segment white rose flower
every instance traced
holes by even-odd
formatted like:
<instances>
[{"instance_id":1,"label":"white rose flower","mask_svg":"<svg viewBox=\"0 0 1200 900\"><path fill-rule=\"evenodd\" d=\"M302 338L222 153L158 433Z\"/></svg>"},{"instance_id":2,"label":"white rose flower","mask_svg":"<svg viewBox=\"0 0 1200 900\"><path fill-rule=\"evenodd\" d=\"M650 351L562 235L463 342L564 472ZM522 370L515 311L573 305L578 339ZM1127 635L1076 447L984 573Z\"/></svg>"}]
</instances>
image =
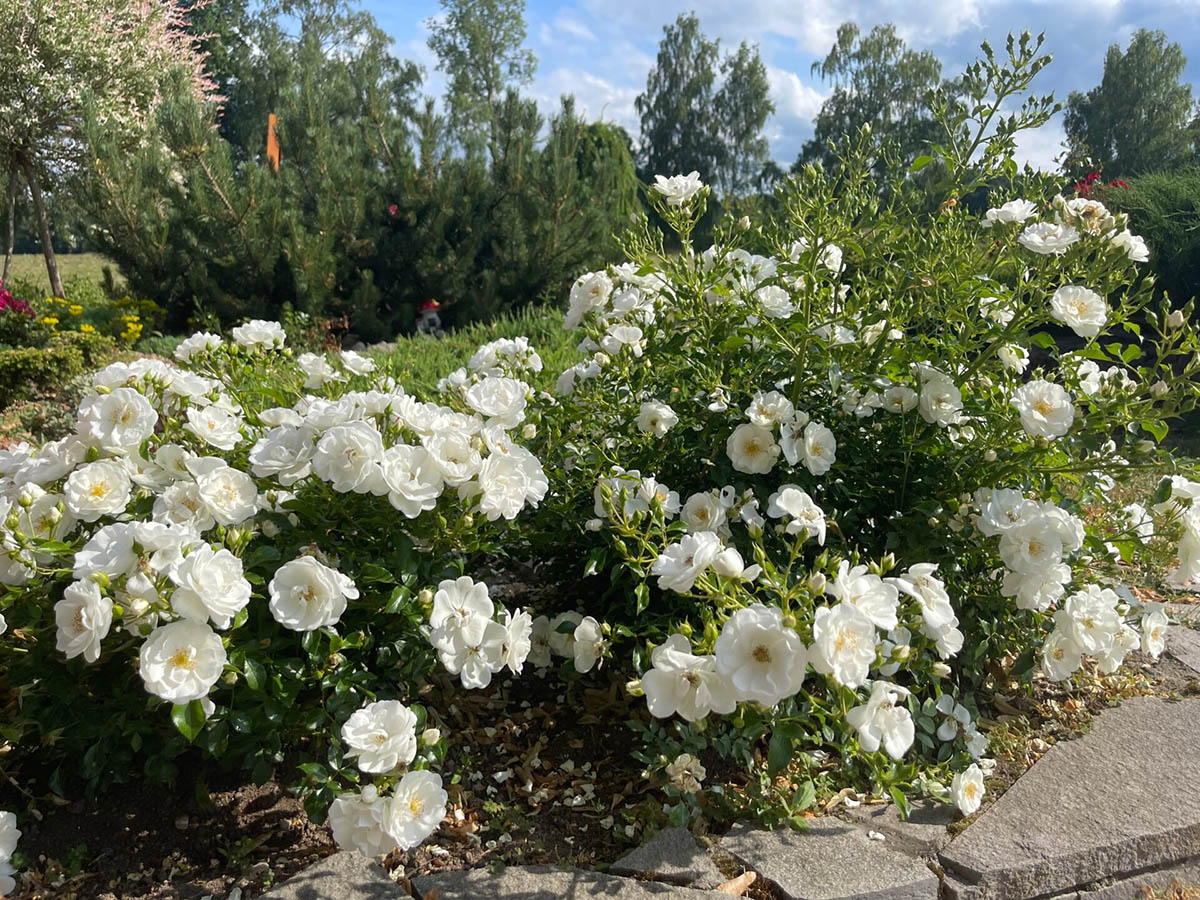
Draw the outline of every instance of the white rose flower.
<instances>
[{"instance_id":1,"label":"white rose flower","mask_svg":"<svg viewBox=\"0 0 1200 900\"><path fill-rule=\"evenodd\" d=\"M277 570L269 585L269 608L274 618L285 627L295 631L310 631L337 623L345 609L347 600L358 598L359 592L350 578L310 556L304 556L286 563Z\"/></svg>"},{"instance_id":2,"label":"white rose flower","mask_svg":"<svg viewBox=\"0 0 1200 900\"><path fill-rule=\"evenodd\" d=\"M824 512L812 499L810 495L797 485L785 484L769 497L767 515L773 518L788 519L786 530L788 534L798 534L802 532L811 537L816 537L820 545L824 545L826 534L826 522Z\"/></svg>"},{"instance_id":3,"label":"white rose flower","mask_svg":"<svg viewBox=\"0 0 1200 900\"><path fill-rule=\"evenodd\" d=\"M883 391L883 406L887 411L898 414L910 411L918 405L918 393L905 385L892 385Z\"/></svg>"},{"instance_id":4,"label":"white rose flower","mask_svg":"<svg viewBox=\"0 0 1200 900\"><path fill-rule=\"evenodd\" d=\"M912 565L903 575L888 580L904 593L918 600L921 607L924 623L934 629L938 629L958 625L958 620L943 582L935 577L937 563L921 563Z\"/></svg>"},{"instance_id":5,"label":"white rose flower","mask_svg":"<svg viewBox=\"0 0 1200 900\"><path fill-rule=\"evenodd\" d=\"M440 469L447 484L458 486L475 477L483 466L483 460L481 454L472 444L469 436L459 432L446 432L421 438L423 444L430 453Z\"/></svg>"},{"instance_id":6,"label":"white rose flower","mask_svg":"<svg viewBox=\"0 0 1200 900\"><path fill-rule=\"evenodd\" d=\"M738 610L724 624L714 646L718 670L728 678L735 694L739 699L756 701L770 707L798 692L805 676L808 664L808 653L796 632L783 624L781 610L758 603Z\"/></svg>"},{"instance_id":7,"label":"white rose flower","mask_svg":"<svg viewBox=\"0 0 1200 900\"><path fill-rule=\"evenodd\" d=\"M794 420L796 412L795 407L789 399L778 391L772 391L765 393L756 393L745 412L751 423L766 428L772 428L777 424Z\"/></svg>"},{"instance_id":8,"label":"white rose flower","mask_svg":"<svg viewBox=\"0 0 1200 900\"><path fill-rule=\"evenodd\" d=\"M599 623L591 615L583 618L576 627L572 644L574 666L576 671L582 674L590 671L602 655L606 643L603 636L603 632Z\"/></svg>"},{"instance_id":9,"label":"white rose flower","mask_svg":"<svg viewBox=\"0 0 1200 900\"><path fill-rule=\"evenodd\" d=\"M507 377L487 376L466 391L465 400L472 409L487 419L490 424L495 424L507 429L514 428L522 422L525 416L529 386L521 381Z\"/></svg>"},{"instance_id":10,"label":"white rose flower","mask_svg":"<svg viewBox=\"0 0 1200 900\"><path fill-rule=\"evenodd\" d=\"M259 477L275 477L283 487L288 487L307 477L312 472L312 460L316 451L316 430L306 425L282 424L271 429L257 441L250 451L249 460L253 474Z\"/></svg>"},{"instance_id":11,"label":"white rose flower","mask_svg":"<svg viewBox=\"0 0 1200 900\"><path fill-rule=\"evenodd\" d=\"M680 513L680 519L692 532L707 531L719 533L726 522L726 511L719 498L711 491L692 494L684 504Z\"/></svg>"},{"instance_id":12,"label":"white rose flower","mask_svg":"<svg viewBox=\"0 0 1200 900\"><path fill-rule=\"evenodd\" d=\"M1054 440L1066 434L1073 424L1075 411L1069 395L1061 386L1044 380L1035 380L1019 387L1009 402L1018 411L1023 428L1032 437L1043 437L1049 440Z\"/></svg>"},{"instance_id":13,"label":"white rose flower","mask_svg":"<svg viewBox=\"0 0 1200 900\"><path fill-rule=\"evenodd\" d=\"M416 756L417 746L416 728L417 715L399 701L388 700L369 703L351 715L341 728L341 738L350 749L345 753L345 757L357 757L358 768L365 773L377 774L391 772L400 765L411 763Z\"/></svg>"},{"instance_id":14,"label":"white rose flower","mask_svg":"<svg viewBox=\"0 0 1200 900\"><path fill-rule=\"evenodd\" d=\"M184 618L204 623L210 618L218 628L229 628L234 617L249 603L252 588L243 575L242 561L225 548L214 551L209 545L194 550L172 565L168 576L177 587L171 597L171 606Z\"/></svg>"},{"instance_id":15,"label":"white rose flower","mask_svg":"<svg viewBox=\"0 0 1200 900\"><path fill-rule=\"evenodd\" d=\"M829 594L844 603L852 605L858 609L877 627L884 630L890 630L896 627L899 592L896 587L883 581L879 576L868 573L867 565L859 565L851 568L848 561L843 560L839 565L837 577L830 582L827 589Z\"/></svg>"},{"instance_id":16,"label":"white rose flower","mask_svg":"<svg viewBox=\"0 0 1200 900\"><path fill-rule=\"evenodd\" d=\"M512 673L522 674L524 662L532 657L533 647L534 620L529 612L519 610L514 614L504 610L505 620L503 624L506 632L503 654L503 663Z\"/></svg>"},{"instance_id":17,"label":"white rose flower","mask_svg":"<svg viewBox=\"0 0 1200 900\"><path fill-rule=\"evenodd\" d=\"M693 722L705 717L711 712L730 715L736 708L736 701L732 687L727 677L718 670L714 655L696 656L691 651L691 645L685 636L675 633L651 653L652 668L642 676L641 681L650 713L657 718L666 718L677 713L686 721Z\"/></svg>"},{"instance_id":18,"label":"white rose flower","mask_svg":"<svg viewBox=\"0 0 1200 900\"><path fill-rule=\"evenodd\" d=\"M377 790L373 785L368 785L359 793L343 793L334 800L328 811L328 822L335 841L340 848L361 853L366 856L374 858L388 853L396 847L396 840L384 830L383 824L389 805L387 800L379 797Z\"/></svg>"},{"instance_id":19,"label":"white rose flower","mask_svg":"<svg viewBox=\"0 0 1200 900\"><path fill-rule=\"evenodd\" d=\"M813 640L811 660L816 671L823 674L831 674L838 683L851 688L857 688L865 684L870 668L876 659L877 649L877 638L874 624L861 610L852 604L840 603L832 607L821 607L816 610L813 625Z\"/></svg>"},{"instance_id":20,"label":"white rose flower","mask_svg":"<svg viewBox=\"0 0 1200 900\"><path fill-rule=\"evenodd\" d=\"M398 444L385 451L380 466L382 477L388 489L388 501L408 518L416 518L421 512L433 509L444 489L444 482L441 470L432 456L424 447Z\"/></svg>"},{"instance_id":21,"label":"white rose flower","mask_svg":"<svg viewBox=\"0 0 1200 900\"><path fill-rule=\"evenodd\" d=\"M788 318L796 312L796 307L787 291L778 285L766 285L755 290L754 296L762 310L768 317L780 319Z\"/></svg>"},{"instance_id":22,"label":"white rose flower","mask_svg":"<svg viewBox=\"0 0 1200 900\"><path fill-rule=\"evenodd\" d=\"M1100 656L1108 651L1121 628L1122 620L1115 607L1122 601L1112 589L1102 589L1095 585L1089 585L1084 589L1068 596L1061 611L1055 615L1055 622L1081 651L1092 656Z\"/></svg>"},{"instance_id":23,"label":"white rose flower","mask_svg":"<svg viewBox=\"0 0 1200 900\"><path fill-rule=\"evenodd\" d=\"M804 466L816 477L826 474L836 460L837 443L832 431L819 422L810 422L804 429L800 451Z\"/></svg>"},{"instance_id":24,"label":"white rose flower","mask_svg":"<svg viewBox=\"0 0 1200 900\"><path fill-rule=\"evenodd\" d=\"M1080 234L1073 226L1056 223L1043 222L1030 225L1024 229L1018 239L1020 244L1033 252L1044 255L1060 255L1080 239Z\"/></svg>"},{"instance_id":25,"label":"white rose flower","mask_svg":"<svg viewBox=\"0 0 1200 900\"><path fill-rule=\"evenodd\" d=\"M210 352L220 347L223 343L220 336L205 332L198 332L191 335L177 346L174 352L174 357L181 362L189 362L193 355L202 352Z\"/></svg>"},{"instance_id":26,"label":"white rose flower","mask_svg":"<svg viewBox=\"0 0 1200 900\"><path fill-rule=\"evenodd\" d=\"M1027 350L1017 344L1005 344L998 349L997 355L1005 369L1016 374L1023 374L1028 366L1029 362L1029 355Z\"/></svg>"},{"instance_id":27,"label":"white rose flower","mask_svg":"<svg viewBox=\"0 0 1200 900\"><path fill-rule=\"evenodd\" d=\"M1057 682L1068 678L1082 666L1082 651L1067 633L1057 627L1062 610L1055 615L1056 627L1045 641L1042 648L1042 669L1050 680Z\"/></svg>"},{"instance_id":28,"label":"white rose flower","mask_svg":"<svg viewBox=\"0 0 1200 900\"><path fill-rule=\"evenodd\" d=\"M579 327L587 313L605 307L613 288L612 280L605 272L595 272L580 276L572 286L569 299L569 308L564 321L565 330L573 330Z\"/></svg>"},{"instance_id":29,"label":"white rose flower","mask_svg":"<svg viewBox=\"0 0 1200 900\"><path fill-rule=\"evenodd\" d=\"M772 470L780 453L780 446L775 443L772 431L757 425L746 423L738 426L726 441L726 451L735 470L748 474L766 474Z\"/></svg>"},{"instance_id":30,"label":"white rose flower","mask_svg":"<svg viewBox=\"0 0 1200 900\"><path fill-rule=\"evenodd\" d=\"M57 628L56 648L65 654L68 660L81 655L87 663L93 663L100 657L102 640L108 633L111 626L113 607L112 601L101 595L99 587L94 581L74 581L65 589L63 599L56 603L54 609Z\"/></svg>"},{"instance_id":31,"label":"white rose flower","mask_svg":"<svg viewBox=\"0 0 1200 900\"><path fill-rule=\"evenodd\" d=\"M351 492L381 494L387 491L380 467L383 457L382 437L373 423L360 420L333 426L318 441L312 463L313 470L319 478L330 483L334 490L343 493Z\"/></svg>"},{"instance_id":32,"label":"white rose flower","mask_svg":"<svg viewBox=\"0 0 1200 900\"><path fill-rule=\"evenodd\" d=\"M262 320L251 320L232 329L232 337L237 345L249 349L261 347L266 348L277 348L282 347L286 339L285 332L279 323Z\"/></svg>"},{"instance_id":33,"label":"white rose flower","mask_svg":"<svg viewBox=\"0 0 1200 900\"><path fill-rule=\"evenodd\" d=\"M364 356L357 352L352 350L345 350L340 353L340 358L343 365L348 371L355 375L366 375L376 371L376 364L374 360L369 357Z\"/></svg>"},{"instance_id":34,"label":"white rose flower","mask_svg":"<svg viewBox=\"0 0 1200 900\"><path fill-rule=\"evenodd\" d=\"M456 579L449 579L441 581L435 594L429 623L432 630L431 641L436 648L453 643L456 633L466 628L474 619L491 620L495 612L494 604L490 599L487 585L482 582L476 582L468 576L461 576Z\"/></svg>"},{"instance_id":35,"label":"white rose flower","mask_svg":"<svg viewBox=\"0 0 1200 900\"><path fill-rule=\"evenodd\" d=\"M479 509L490 522L502 517L508 520L514 519L527 504L536 507L545 496L549 486L549 482L538 460L528 450L514 446L506 453L493 453L484 460L478 474L478 484L481 496Z\"/></svg>"},{"instance_id":36,"label":"white rose flower","mask_svg":"<svg viewBox=\"0 0 1200 900\"><path fill-rule=\"evenodd\" d=\"M993 296L981 298L979 302L979 309L982 316L996 322L1002 326L1006 326L1010 324L1015 315L1015 311L1008 301Z\"/></svg>"},{"instance_id":37,"label":"white rose flower","mask_svg":"<svg viewBox=\"0 0 1200 900\"><path fill-rule=\"evenodd\" d=\"M1166 631L1170 624L1168 617L1160 604L1147 604L1141 620L1142 631L1141 644L1141 651L1156 659L1161 655L1165 648Z\"/></svg>"},{"instance_id":38,"label":"white rose flower","mask_svg":"<svg viewBox=\"0 0 1200 900\"><path fill-rule=\"evenodd\" d=\"M185 428L211 446L224 450L232 450L242 440L241 429L243 422L241 417L220 408L214 404L202 408L188 407L186 414L188 423Z\"/></svg>"},{"instance_id":39,"label":"white rose flower","mask_svg":"<svg viewBox=\"0 0 1200 900\"><path fill-rule=\"evenodd\" d=\"M529 638L529 650L525 660L542 670L551 665L553 651L551 645L551 634L550 621L545 615L539 615L532 620ZM511 629L508 641L512 641Z\"/></svg>"},{"instance_id":40,"label":"white rose flower","mask_svg":"<svg viewBox=\"0 0 1200 900\"><path fill-rule=\"evenodd\" d=\"M443 790L441 776L426 770L407 772L394 789L392 798L387 804L383 821L383 828L401 850L408 850L417 846L434 832L446 815L447 793Z\"/></svg>"},{"instance_id":41,"label":"white rose flower","mask_svg":"<svg viewBox=\"0 0 1200 900\"><path fill-rule=\"evenodd\" d=\"M246 474L225 464L218 458L204 458L191 461L188 468L196 472L196 483L199 494L215 521L224 525L237 525L254 515L258 508L258 493L252 478Z\"/></svg>"},{"instance_id":42,"label":"white rose flower","mask_svg":"<svg viewBox=\"0 0 1200 900\"><path fill-rule=\"evenodd\" d=\"M310 352L301 354L297 359L297 365L305 376L304 388L308 390L315 390L332 381L345 380L328 361L324 355Z\"/></svg>"},{"instance_id":43,"label":"white rose flower","mask_svg":"<svg viewBox=\"0 0 1200 900\"><path fill-rule=\"evenodd\" d=\"M915 726L909 710L903 705L903 701L910 693L906 688L883 681L874 681L871 686L871 692L866 704L851 708L846 714L847 723L858 732L859 745L865 752L876 753L882 745L888 756L895 760L900 760L915 741Z\"/></svg>"},{"instance_id":44,"label":"white rose flower","mask_svg":"<svg viewBox=\"0 0 1200 900\"><path fill-rule=\"evenodd\" d=\"M149 693L175 704L184 704L207 697L210 690L220 677L227 660L226 652L219 636L205 624L184 619L155 629L142 645L139 654L139 672Z\"/></svg>"},{"instance_id":45,"label":"white rose flower","mask_svg":"<svg viewBox=\"0 0 1200 900\"><path fill-rule=\"evenodd\" d=\"M148 400L139 392L131 388L120 387L105 395L90 395L80 402L77 425L77 433L80 439L88 444L113 453L128 452L153 435L158 418L158 414Z\"/></svg>"},{"instance_id":46,"label":"white rose flower","mask_svg":"<svg viewBox=\"0 0 1200 900\"><path fill-rule=\"evenodd\" d=\"M1107 322L1108 308L1106 302L1099 294L1087 288L1076 285L1058 287L1051 299L1051 314L1054 319L1070 327L1076 335L1086 338L1092 338L1098 335Z\"/></svg>"},{"instance_id":47,"label":"white rose flower","mask_svg":"<svg viewBox=\"0 0 1200 900\"><path fill-rule=\"evenodd\" d=\"M440 658L445 668L452 674L458 674L463 687L470 689L487 687L493 675L504 667L508 634L504 626L490 619L474 616L456 631L434 632L431 636L431 641L436 640Z\"/></svg>"},{"instance_id":48,"label":"white rose flower","mask_svg":"<svg viewBox=\"0 0 1200 900\"><path fill-rule=\"evenodd\" d=\"M718 536L712 532L704 531L686 535L680 542L667 546L653 564L651 572L658 577L658 588L685 594L691 590L697 580L708 568L724 548Z\"/></svg>"},{"instance_id":49,"label":"white rose flower","mask_svg":"<svg viewBox=\"0 0 1200 900\"><path fill-rule=\"evenodd\" d=\"M1110 238L1110 245L1125 252L1129 260L1135 262L1147 262L1149 258L1148 246L1143 238L1132 234L1128 229L1124 229Z\"/></svg>"},{"instance_id":50,"label":"white rose flower","mask_svg":"<svg viewBox=\"0 0 1200 900\"><path fill-rule=\"evenodd\" d=\"M10 859L14 854L22 833L17 827L17 822L15 814L9 811L0 811L0 859Z\"/></svg>"},{"instance_id":51,"label":"white rose flower","mask_svg":"<svg viewBox=\"0 0 1200 900\"><path fill-rule=\"evenodd\" d=\"M663 196L670 207L685 207L704 187L697 170L685 175L676 175L668 178L661 175L656 175L653 189Z\"/></svg>"},{"instance_id":52,"label":"white rose flower","mask_svg":"<svg viewBox=\"0 0 1200 900\"><path fill-rule=\"evenodd\" d=\"M656 437L662 437L679 421L678 416L671 407L667 404L656 401L649 401L641 404L636 421L638 429L643 433L650 434Z\"/></svg>"},{"instance_id":53,"label":"white rose flower","mask_svg":"<svg viewBox=\"0 0 1200 900\"><path fill-rule=\"evenodd\" d=\"M1029 200L1017 199L1006 203L997 208L990 208L981 222L982 227L991 227L996 224L1009 224L1023 222L1038 214L1038 206Z\"/></svg>"},{"instance_id":54,"label":"white rose flower","mask_svg":"<svg viewBox=\"0 0 1200 900\"><path fill-rule=\"evenodd\" d=\"M926 422L944 427L958 423L962 418L961 411L963 407L962 394L949 377L939 372L931 371L927 374L923 373L918 405L921 416Z\"/></svg>"},{"instance_id":55,"label":"white rose flower","mask_svg":"<svg viewBox=\"0 0 1200 900\"><path fill-rule=\"evenodd\" d=\"M547 640L554 655L565 657L573 657L574 653L573 648L575 629L582 620L582 615L574 611L566 611L556 615L548 624Z\"/></svg>"},{"instance_id":56,"label":"white rose flower","mask_svg":"<svg viewBox=\"0 0 1200 900\"><path fill-rule=\"evenodd\" d=\"M978 811L986 791L982 771L978 765L974 763L965 770L955 775L952 780L951 789L951 796L963 815L970 815Z\"/></svg>"},{"instance_id":57,"label":"white rose flower","mask_svg":"<svg viewBox=\"0 0 1200 900\"><path fill-rule=\"evenodd\" d=\"M117 515L124 511L131 497L132 482L125 468L117 462L110 460L101 460L80 466L67 478L63 489L65 505L72 515L85 522L93 522L104 516Z\"/></svg>"}]
</instances>

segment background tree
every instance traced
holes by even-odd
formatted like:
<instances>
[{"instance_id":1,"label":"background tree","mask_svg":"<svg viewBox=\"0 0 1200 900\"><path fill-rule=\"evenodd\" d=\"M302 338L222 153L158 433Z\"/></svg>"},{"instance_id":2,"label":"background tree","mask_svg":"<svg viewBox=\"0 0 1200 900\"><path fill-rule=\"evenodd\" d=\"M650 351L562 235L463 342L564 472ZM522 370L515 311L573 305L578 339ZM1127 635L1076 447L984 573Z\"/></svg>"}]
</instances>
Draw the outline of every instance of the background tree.
<instances>
[{"instance_id":1,"label":"background tree","mask_svg":"<svg viewBox=\"0 0 1200 900\"><path fill-rule=\"evenodd\" d=\"M759 54L757 46L742 42L737 51L725 57L721 66L723 82L715 97L715 109L719 135L725 151L718 172L718 181L725 196L740 196L753 187L753 182L762 171L767 158L769 145L761 130L776 107L769 97L769 85L766 68Z\"/></svg>"},{"instance_id":2,"label":"background tree","mask_svg":"<svg viewBox=\"0 0 1200 900\"><path fill-rule=\"evenodd\" d=\"M522 47L525 39L524 0L442 0L443 18L429 20L429 46L438 57L439 67L447 76L446 106L450 114L450 125L468 149L485 141L493 166L499 161L499 107L509 89L522 87L531 81L537 65L532 51Z\"/></svg>"},{"instance_id":3,"label":"background tree","mask_svg":"<svg viewBox=\"0 0 1200 900\"><path fill-rule=\"evenodd\" d=\"M656 63L647 76L646 90L636 98L635 105L640 118L642 151L641 159L647 178L659 174L670 175L697 171L705 182L712 182L724 161L724 147L720 139L715 109L715 87L719 56L718 42L708 40L701 31L698 18L692 13L679 14L675 23L664 26L664 36L659 46Z\"/></svg>"},{"instance_id":4,"label":"background tree","mask_svg":"<svg viewBox=\"0 0 1200 900\"><path fill-rule=\"evenodd\" d=\"M844 23L838 29L836 41L825 59L812 65L812 72L834 85L833 92L824 102L816 118L814 137L805 143L793 169L810 162L820 162L829 167L834 160L828 145L846 135L853 135L866 123L883 139L893 141L902 160L910 160L937 137L937 129L930 112L930 105L942 83L940 62L931 52L910 50L891 24L877 25L864 37L855 23Z\"/></svg>"},{"instance_id":5,"label":"background tree","mask_svg":"<svg viewBox=\"0 0 1200 900\"><path fill-rule=\"evenodd\" d=\"M82 126L86 115L105 122L111 138L129 148L138 144L160 95L160 87L173 70L183 70L188 88L198 96L213 90L203 71L203 57L185 21L190 7L172 0L112 0L103 4L59 2L55 0L0 0L0 72L0 169L19 176L30 194L52 291L61 297L63 288L55 260L47 196L89 157Z\"/></svg>"},{"instance_id":6,"label":"background tree","mask_svg":"<svg viewBox=\"0 0 1200 900\"><path fill-rule=\"evenodd\" d=\"M1168 169L1197 158L1197 119L1193 119L1192 86L1179 82L1186 63L1180 45L1168 42L1164 32L1138 29L1124 54L1117 43L1108 48L1100 84L1086 93L1072 92L1069 96L1064 124L1068 140L1068 166L1083 158L1112 178Z\"/></svg>"}]
</instances>

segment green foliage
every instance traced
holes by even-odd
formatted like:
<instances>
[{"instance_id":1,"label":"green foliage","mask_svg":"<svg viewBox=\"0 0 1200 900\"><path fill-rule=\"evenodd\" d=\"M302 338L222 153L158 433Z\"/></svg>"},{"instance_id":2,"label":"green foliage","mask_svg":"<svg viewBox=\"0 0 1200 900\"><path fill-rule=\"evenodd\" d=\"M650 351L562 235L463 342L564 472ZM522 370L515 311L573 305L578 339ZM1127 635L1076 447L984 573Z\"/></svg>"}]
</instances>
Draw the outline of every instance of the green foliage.
<instances>
[{"instance_id":1,"label":"green foliage","mask_svg":"<svg viewBox=\"0 0 1200 900\"><path fill-rule=\"evenodd\" d=\"M723 82L714 99L715 111L724 152L718 174L724 195L728 197L741 197L752 187L754 179L760 174L768 158L769 145L762 132L767 120L776 109L769 97L769 84L766 68L756 47L743 41L736 53L727 55L721 65Z\"/></svg>"},{"instance_id":2,"label":"green foliage","mask_svg":"<svg viewBox=\"0 0 1200 900\"><path fill-rule=\"evenodd\" d=\"M1145 238L1151 250L1150 262L1154 269L1156 288L1170 297L1173 305L1180 307L1200 294L1200 167L1195 166L1174 171L1142 175L1129 180L1128 187L1108 186L1100 189L1096 195L1111 207L1129 214L1132 229Z\"/></svg>"},{"instance_id":3,"label":"green foliage","mask_svg":"<svg viewBox=\"0 0 1200 900\"><path fill-rule=\"evenodd\" d=\"M812 72L833 83L834 91L824 102L816 118L814 136L806 142L792 170L796 171L801 164L818 161L829 167L837 161L834 146L866 125L884 141L893 141L901 162L906 164L942 136L930 110L940 90L945 89L941 77L941 63L931 52L910 50L891 24L877 25L864 37L854 23L846 22L839 27L835 43L824 61L813 63Z\"/></svg>"},{"instance_id":4,"label":"green foliage","mask_svg":"<svg viewBox=\"0 0 1200 900\"><path fill-rule=\"evenodd\" d=\"M1110 179L1169 169L1196 159L1200 148L1200 118L1194 118L1191 86L1180 82L1186 62L1179 44L1169 43L1163 31L1136 30L1124 53L1118 44L1111 44L1106 55L1101 83L1086 93L1071 92L1064 122L1070 152L1064 165L1069 175L1080 176L1099 169Z\"/></svg>"},{"instance_id":5,"label":"green foliage","mask_svg":"<svg viewBox=\"0 0 1200 900\"><path fill-rule=\"evenodd\" d=\"M486 145L492 166L500 162L502 140L496 111L510 90L517 90L531 82L536 66L536 59L531 51L521 46L525 39L524 0L442 0L442 15L429 21L429 47L439 59L439 67L447 76L446 104L456 138L470 153Z\"/></svg>"},{"instance_id":6,"label":"green foliage","mask_svg":"<svg viewBox=\"0 0 1200 900\"><path fill-rule=\"evenodd\" d=\"M44 347L25 347L0 350L0 410L17 402L57 391L85 371L103 364L115 354L116 346L112 339L98 334L83 334L75 332L61 332L51 336Z\"/></svg>"}]
</instances>

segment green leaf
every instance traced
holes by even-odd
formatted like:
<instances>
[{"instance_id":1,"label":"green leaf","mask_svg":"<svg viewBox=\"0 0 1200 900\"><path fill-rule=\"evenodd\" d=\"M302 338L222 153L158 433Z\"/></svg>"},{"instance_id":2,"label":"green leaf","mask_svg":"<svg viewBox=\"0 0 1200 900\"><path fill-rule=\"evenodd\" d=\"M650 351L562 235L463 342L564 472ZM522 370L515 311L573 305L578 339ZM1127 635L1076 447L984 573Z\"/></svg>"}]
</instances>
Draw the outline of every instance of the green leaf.
<instances>
[{"instance_id":1,"label":"green leaf","mask_svg":"<svg viewBox=\"0 0 1200 900\"><path fill-rule=\"evenodd\" d=\"M244 674L247 685L254 691L261 691L266 683L266 673L264 667L258 662L252 659L247 658L244 667Z\"/></svg>"},{"instance_id":2,"label":"green leaf","mask_svg":"<svg viewBox=\"0 0 1200 900\"><path fill-rule=\"evenodd\" d=\"M1154 436L1156 440L1160 442L1164 440L1168 434L1169 428L1165 422L1156 420L1157 421L1144 421L1139 423L1141 428Z\"/></svg>"},{"instance_id":3,"label":"green leaf","mask_svg":"<svg viewBox=\"0 0 1200 900\"><path fill-rule=\"evenodd\" d=\"M907 819L910 813L910 805L908 799L902 790L899 787L893 786L889 789L889 794L896 805L902 819Z\"/></svg>"},{"instance_id":4,"label":"green leaf","mask_svg":"<svg viewBox=\"0 0 1200 900\"><path fill-rule=\"evenodd\" d=\"M811 779L801 784L794 796L792 802L793 812L802 812L815 805L816 799L816 791L814 783Z\"/></svg>"},{"instance_id":5,"label":"green leaf","mask_svg":"<svg viewBox=\"0 0 1200 900\"><path fill-rule=\"evenodd\" d=\"M387 583L392 584L396 583L396 579L393 573L384 567L374 563L367 563L361 567L355 580L364 583Z\"/></svg>"},{"instance_id":6,"label":"green leaf","mask_svg":"<svg viewBox=\"0 0 1200 900\"><path fill-rule=\"evenodd\" d=\"M914 173L921 170L932 162L933 162L933 157L929 155L923 155L915 158L909 170Z\"/></svg>"},{"instance_id":7,"label":"green leaf","mask_svg":"<svg viewBox=\"0 0 1200 900\"><path fill-rule=\"evenodd\" d=\"M637 613L641 613L648 608L650 599L649 590L647 583L641 582L635 587L636 605Z\"/></svg>"},{"instance_id":8,"label":"green leaf","mask_svg":"<svg viewBox=\"0 0 1200 900\"><path fill-rule=\"evenodd\" d=\"M786 768L792 757L793 742L791 736L785 728L778 727L773 731L768 748L768 775L775 776Z\"/></svg>"},{"instance_id":9,"label":"green leaf","mask_svg":"<svg viewBox=\"0 0 1200 900\"><path fill-rule=\"evenodd\" d=\"M178 731L186 738L189 743L193 742L204 726L207 716L200 700L194 700L185 705L177 704L172 706L171 718Z\"/></svg>"}]
</instances>

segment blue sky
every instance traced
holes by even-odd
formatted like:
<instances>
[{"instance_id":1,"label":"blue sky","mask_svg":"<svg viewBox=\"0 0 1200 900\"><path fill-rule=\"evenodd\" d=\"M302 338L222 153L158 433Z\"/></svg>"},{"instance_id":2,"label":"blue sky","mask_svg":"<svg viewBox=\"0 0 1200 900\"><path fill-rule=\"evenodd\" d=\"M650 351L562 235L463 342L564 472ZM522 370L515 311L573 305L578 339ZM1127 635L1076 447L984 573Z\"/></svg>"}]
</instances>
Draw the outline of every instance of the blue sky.
<instances>
[{"instance_id":1,"label":"blue sky","mask_svg":"<svg viewBox=\"0 0 1200 900\"><path fill-rule=\"evenodd\" d=\"M809 72L813 62L826 56L840 22L854 20L864 31L881 22L893 22L911 47L932 50L943 62L944 74L953 75L974 59L984 38L1000 50L1009 31L1043 32L1054 60L1034 84L1040 92L1052 91L1063 101L1071 90L1086 90L1099 82L1107 46L1116 41L1124 46L1137 27L1160 29L1182 47L1188 63L1184 78L1200 90L1200 0L836 0L695 0L681 3L640 0L527 0L528 47L538 56L538 70L529 91L546 112L556 107L560 94L573 93L590 118L603 118L625 126L636 138L638 127L633 100L643 88L665 25L683 11L695 10L705 32L729 50L744 39L758 44L768 69L776 112L766 126L773 157L786 167L812 132L812 120L829 88ZM397 54L421 63L427 71L426 92L440 95L444 86L426 43L428 18L440 14L439 0L363 0L395 40ZM1063 140L1061 115L1040 131L1027 134L1020 144L1021 159L1050 168Z\"/></svg>"}]
</instances>

